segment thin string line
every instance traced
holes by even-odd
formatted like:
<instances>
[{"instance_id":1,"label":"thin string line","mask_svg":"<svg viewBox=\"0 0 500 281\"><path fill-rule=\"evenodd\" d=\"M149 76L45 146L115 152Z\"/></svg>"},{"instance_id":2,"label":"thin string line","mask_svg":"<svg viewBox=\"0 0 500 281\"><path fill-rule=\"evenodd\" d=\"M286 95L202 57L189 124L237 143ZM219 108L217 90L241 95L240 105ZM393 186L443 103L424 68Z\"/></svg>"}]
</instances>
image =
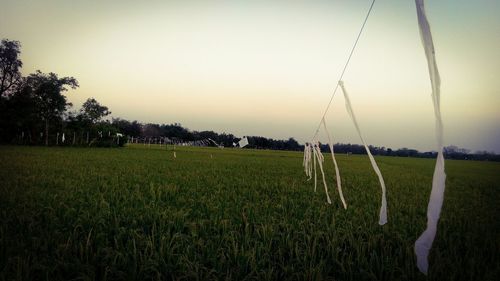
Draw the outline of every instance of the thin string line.
<instances>
[{"instance_id":1,"label":"thin string line","mask_svg":"<svg viewBox=\"0 0 500 281\"><path fill-rule=\"evenodd\" d=\"M318 134L320 129L323 118L325 117L331 105L333 98L339 87L338 81L341 81L345 73L352 56L357 45L360 37L363 31L367 21L371 13L373 7L376 0L373 0L370 6L359 32L352 48L340 76L338 80L335 88L332 94L325 110L321 118L312 140L314 140Z\"/></svg>"}]
</instances>

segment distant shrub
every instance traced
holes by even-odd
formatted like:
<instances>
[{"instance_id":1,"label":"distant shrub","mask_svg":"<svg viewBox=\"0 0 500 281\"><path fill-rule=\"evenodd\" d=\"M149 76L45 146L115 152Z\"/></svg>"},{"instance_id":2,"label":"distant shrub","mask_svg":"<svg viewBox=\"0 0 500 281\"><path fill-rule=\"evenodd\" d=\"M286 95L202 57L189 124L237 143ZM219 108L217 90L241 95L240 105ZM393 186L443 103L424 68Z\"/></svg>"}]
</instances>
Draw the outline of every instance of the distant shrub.
<instances>
[{"instance_id":1,"label":"distant shrub","mask_svg":"<svg viewBox=\"0 0 500 281\"><path fill-rule=\"evenodd\" d=\"M119 137L121 138L113 137L107 137L103 138L96 138L92 140L89 144L90 147L123 147L126 143L127 141L125 137Z\"/></svg>"}]
</instances>

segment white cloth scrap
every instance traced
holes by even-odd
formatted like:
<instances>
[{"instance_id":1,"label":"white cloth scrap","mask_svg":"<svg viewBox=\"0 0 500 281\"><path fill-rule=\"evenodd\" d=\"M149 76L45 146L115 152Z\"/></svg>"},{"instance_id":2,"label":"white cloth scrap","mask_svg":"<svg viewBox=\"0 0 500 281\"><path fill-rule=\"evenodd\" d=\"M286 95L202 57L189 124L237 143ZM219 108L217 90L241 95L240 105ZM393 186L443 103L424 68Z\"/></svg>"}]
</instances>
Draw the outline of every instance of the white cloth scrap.
<instances>
[{"instance_id":1,"label":"white cloth scrap","mask_svg":"<svg viewBox=\"0 0 500 281\"><path fill-rule=\"evenodd\" d=\"M242 138L239 142L239 144L238 142L240 148L242 148L248 145L249 144L248 139L246 136Z\"/></svg>"}]
</instances>

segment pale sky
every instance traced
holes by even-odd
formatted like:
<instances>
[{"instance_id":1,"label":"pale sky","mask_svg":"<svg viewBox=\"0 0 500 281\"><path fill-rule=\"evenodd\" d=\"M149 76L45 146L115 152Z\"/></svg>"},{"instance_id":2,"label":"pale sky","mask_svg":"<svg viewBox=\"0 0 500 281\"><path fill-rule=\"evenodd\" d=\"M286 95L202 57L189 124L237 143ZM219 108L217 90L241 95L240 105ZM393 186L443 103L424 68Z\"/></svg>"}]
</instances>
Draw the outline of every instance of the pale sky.
<instances>
[{"instance_id":1,"label":"pale sky","mask_svg":"<svg viewBox=\"0 0 500 281\"><path fill-rule=\"evenodd\" d=\"M294 137L302 143L311 140L371 1L367 0L343 1L130 1L0 0L0 38L21 41L22 47L23 75L39 70L77 78L81 87L66 94L77 110L88 97L93 97L111 109L113 117L156 123L179 123L191 129L233 133L238 136L257 135L281 139ZM345 75L344 81L365 139L370 144L395 148L407 147L425 150L435 150L433 105L426 62L419 35L414 0L378 0ZM465 1L465 0L426 1L426 8L433 34L438 65L442 80L442 112L445 129L445 143L476 150L500 151L500 0ZM339 90L327 115L327 124L335 142L361 143L344 107L344 100Z\"/></svg>"}]
</instances>

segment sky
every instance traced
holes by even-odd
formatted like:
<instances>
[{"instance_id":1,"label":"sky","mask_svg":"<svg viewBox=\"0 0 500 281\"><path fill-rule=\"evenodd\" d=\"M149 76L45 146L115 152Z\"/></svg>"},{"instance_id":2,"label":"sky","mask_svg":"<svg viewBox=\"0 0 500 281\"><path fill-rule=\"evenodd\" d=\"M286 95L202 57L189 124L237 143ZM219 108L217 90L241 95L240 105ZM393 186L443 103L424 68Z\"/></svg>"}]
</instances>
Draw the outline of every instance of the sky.
<instances>
[{"instance_id":1,"label":"sky","mask_svg":"<svg viewBox=\"0 0 500 281\"><path fill-rule=\"evenodd\" d=\"M334 1L208 1L146 1L50 0L44 1L0 0L0 38L21 41L22 47L23 75L38 70L76 77L81 87L65 93L76 111L87 98L92 97L111 109L113 117L156 123L179 123L190 129L232 133L237 136L258 135L279 139L295 138L302 143L312 138L332 93L369 6L372 0ZM369 144L394 148L410 147L425 151L436 150L433 108L427 65L419 34L414 0L379 1L375 5L343 79L365 139ZM434 39L437 61L442 81L441 102L446 144L477 150L500 151L500 0L442 0L425 2ZM343 97L338 90L325 119L334 142L361 143L346 111ZM320 140L327 140L322 133Z\"/></svg>"}]
</instances>

